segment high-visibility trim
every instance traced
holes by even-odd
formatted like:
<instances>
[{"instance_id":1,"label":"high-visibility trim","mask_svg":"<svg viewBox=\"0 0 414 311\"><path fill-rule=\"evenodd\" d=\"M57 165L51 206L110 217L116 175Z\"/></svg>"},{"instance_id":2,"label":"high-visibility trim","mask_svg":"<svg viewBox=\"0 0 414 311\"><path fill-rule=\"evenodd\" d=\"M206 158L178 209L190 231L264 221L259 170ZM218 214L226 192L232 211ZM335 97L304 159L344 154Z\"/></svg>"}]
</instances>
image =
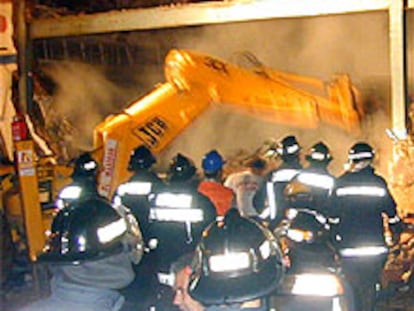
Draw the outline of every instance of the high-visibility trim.
<instances>
[{"instance_id":1,"label":"high-visibility trim","mask_svg":"<svg viewBox=\"0 0 414 311\"><path fill-rule=\"evenodd\" d=\"M203 210L199 209L175 208L150 208L149 220L160 221L185 222L195 223L200 222L204 220L204 215Z\"/></svg>"},{"instance_id":2,"label":"high-visibility trim","mask_svg":"<svg viewBox=\"0 0 414 311\"><path fill-rule=\"evenodd\" d=\"M271 242L269 240L265 240L259 247L259 250L262 257L265 260L270 257L270 256L272 252Z\"/></svg>"},{"instance_id":3,"label":"high-visibility trim","mask_svg":"<svg viewBox=\"0 0 414 311\"><path fill-rule=\"evenodd\" d=\"M296 242L305 242L303 241L309 242L313 241L314 237L313 233L312 231L297 229L288 229L287 232L287 237L292 240Z\"/></svg>"},{"instance_id":4,"label":"high-visibility trim","mask_svg":"<svg viewBox=\"0 0 414 311\"><path fill-rule=\"evenodd\" d=\"M122 218L121 218L116 221L115 221L97 229L97 234L98 238L101 243L107 243L112 241L123 234L127 231L127 225L124 219Z\"/></svg>"},{"instance_id":5,"label":"high-visibility trim","mask_svg":"<svg viewBox=\"0 0 414 311\"><path fill-rule=\"evenodd\" d=\"M229 252L229 253L214 255L209 258L209 264L211 271L216 272L224 272L240 270L245 269L250 267L251 264L249 252Z\"/></svg>"},{"instance_id":6,"label":"high-visibility trim","mask_svg":"<svg viewBox=\"0 0 414 311\"><path fill-rule=\"evenodd\" d=\"M152 187L152 183L150 182L129 182L123 184L119 186L117 191L118 195L122 196L126 194L129 195L147 195L151 193Z\"/></svg>"},{"instance_id":7,"label":"high-visibility trim","mask_svg":"<svg viewBox=\"0 0 414 311\"><path fill-rule=\"evenodd\" d=\"M59 195L59 198L62 199L75 199L79 198L82 191L82 187L78 186L68 186L64 188Z\"/></svg>"},{"instance_id":8,"label":"high-visibility trim","mask_svg":"<svg viewBox=\"0 0 414 311\"><path fill-rule=\"evenodd\" d=\"M372 159L374 155L372 152L358 152L360 153L350 154L348 155L348 159L351 160L371 159Z\"/></svg>"},{"instance_id":9,"label":"high-visibility trim","mask_svg":"<svg viewBox=\"0 0 414 311\"><path fill-rule=\"evenodd\" d=\"M385 189L381 187L371 186L349 186L351 187L346 187L338 188L336 191L337 196L349 196L353 195L366 196L383 197L387 194Z\"/></svg>"},{"instance_id":10,"label":"high-visibility trim","mask_svg":"<svg viewBox=\"0 0 414 311\"><path fill-rule=\"evenodd\" d=\"M328 190L333 188L334 184L334 178L325 174L321 174L304 172L298 175L297 179L303 184L319 188L326 189Z\"/></svg>"},{"instance_id":11,"label":"high-visibility trim","mask_svg":"<svg viewBox=\"0 0 414 311\"><path fill-rule=\"evenodd\" d=\"M349 248L345 248L341 250L340 251L341 256L346 257L358 257L375 256L387 253L388 251L387 247L383 246L367 246L365 247Z\"/></svg>"},{"instance_id":12,"label":"high-visibility trim","mask_svg":"<svg viewBox=\"0 0 414 311\"><path fill-rule=\"evenodd\" d=\"M395 217L391 217L388 219L388 223L390 224L394 224L399 223L401 219L400 219L398 215L393 216Z\"/></svg>"},{"instance_id":13,"label":"high-visibility trim","mask_svg":"<svg viewBox=\"0 0 414 311\"><path fill-rule=\"evenodd\" d=\"M332 274L319 274L306 273L302 274L295 275L295 280L291 292L294 295L313 296L328 297L332 297L337 296L343 294L344 290L337 276Z\"/></svg>"},{"instance_id":14,"label":"high-visibility trim","mask_svg":"<svg viewBox=\"0 0 414 311\"><path fill-rule=\"evenodd\" d=\"M293 145L286 147L286 150L287 154L292 154L296 153L300 149L299 145L295 144L296 145Z\"/></svg>"},{"instance_id":15,"label":"high-visibility trim","mask_svg":"<svg viewBox=\"0 0 414 311\"><path fill-rule=\"evenodd\" d=\"M174 273L163 273L159 272L158 274L157 272L157 277L160 284L166 285L172 287L174 286L175 278L175 277Z\"/></svg>"},{"instance_id":16,"label":"high-visibility trim","mask_svg":"<svg viewBox=\"0 0 414 311\"><path fill-rule=\"evenodd\" d=\"M264 213L268 215L264 218L268 217L271 219L275 219L277 211L276 201L276 197L274 191L273 183L269 182L266 183L266 184L268 203L268 208L262 212L262 214Z\"/></svg>"},{"instance_id":17,"label":"high-visibility trim","mask_svg":"<svg viewBox=\"0 0 414 311\"><path fill-rule=\"evenodd\" d=\"M95 161L88 161L90 162L86 162L83 164L83 168L88 171L91 171L97 168L97 165Z\"/></svg>"},{"instance_id":18,"label":"high-visibility trim","mask_svg":"<svg viewBox=\"0 0 414 311\"><path fill-rule=\"evenodd\" d=\"M291 180L299 171L295 169L283 169L273 172L271 181L274 182L287 182Z\"/></svg>"},{"instance_id":19,"label":"high-visibility trim","mask_svg":"<svg viewBox=\"0 0 414 311\"><path fill-rule=\"evenodd\" d=\"M182 208L191 208L192 204L192 200L193 198L191 195L187 194L164 193L163 193L160 194L156 196L155 205L158 207Z\"/></svg>"},{"instance_id":20,"label":"high-visibility trim","mask_svg":"<svg viewBox=\"0 0 414 311\"><path fill-rule=\"evenodd\" d=\"M311 159L317 160L320 161L326 160L328 157L327 158L326 154L319 152L312 152L310 155Z\"/></svg>"}]
</instances>

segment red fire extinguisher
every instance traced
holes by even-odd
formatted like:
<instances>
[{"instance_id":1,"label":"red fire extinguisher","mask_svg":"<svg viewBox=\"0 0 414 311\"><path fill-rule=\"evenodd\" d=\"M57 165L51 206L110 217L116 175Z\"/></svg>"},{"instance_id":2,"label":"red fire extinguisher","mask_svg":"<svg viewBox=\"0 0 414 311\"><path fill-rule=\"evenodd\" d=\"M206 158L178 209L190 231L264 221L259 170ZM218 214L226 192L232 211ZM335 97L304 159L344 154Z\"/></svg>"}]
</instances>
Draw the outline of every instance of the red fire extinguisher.
<instances>
[{"instance_id":1,"label":"red fire extinguisher","mask_svg":"<svg viewBox=\"0 0 414 311\"><path fill-rule=\"evenodd\" d=\"M22 114L17 113L13 118L12 125L12 131L13 141L17 142L18 141L27 140L28 138L28 128L25 120L25 116Z\"/></svg>"}]
</instances>

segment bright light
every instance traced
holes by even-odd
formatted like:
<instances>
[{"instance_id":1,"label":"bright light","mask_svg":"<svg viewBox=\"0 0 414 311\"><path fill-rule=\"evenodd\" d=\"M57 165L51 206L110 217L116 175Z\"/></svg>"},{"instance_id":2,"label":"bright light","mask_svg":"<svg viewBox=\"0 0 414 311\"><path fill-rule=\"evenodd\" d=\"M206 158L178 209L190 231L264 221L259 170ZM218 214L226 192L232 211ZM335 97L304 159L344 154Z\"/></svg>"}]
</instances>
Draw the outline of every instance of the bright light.
<instances>
[{"instance_id":1,"label":"bright light","mask_svg":"<svg viewBox=\"0 0 414 311\"><path fill-rule=\"evenodd\" d=\"M287 232L287 237L292 240L296 242L302 242L306 241L307 242L311 242L313 239L313 232L305 230L295 229L288 229Z\"/></svg>"},{"instance_id":2,"label":"bright light","mask_svg":"<svg viewBox=\"0 0 414 311\"><path fill-rule=\"evenodd\" d=\"M295 295L316 296L327 297L331 297L340 295L344 292L341 284L338 279L335 275L327 274L310 274L304 274L296 275L294 284L292 288L291 293Z\"/></svg>"},{"instance_id":3,"label":"bright light","mask_svg":"<svg viewBox=\"0 0 414 311\"><path fill-rule=\"evenodd\" d=\"M371 246L369 247L348 248L347 248L340 250L340 254L344 257L358 257L371 256L375 256L387 253L388 251L387 247L383 246Z\"/></svg>"},{"instance_id":4,"label":"bright light","mask_svg":"<svg viewBox=\"0 0 414 311\"><path fill-rule=\"evenodd\" d=\"M101 243L107 243L112 241L123 234L127 231L127 225L124 219L122 218L102 227L98 228L97 232L98 238Z\"/></svg>"},{"instance_id":5,"label":"bright light","mask_svg":"<svg viewBox=\"0 0 414 311\"><path fill-rule=\"evenodd\" d=\"M214 272L223 272L239 270L248 268L250 265L250 258L248 252L241 252L237 253L229 253L211 256L209 260L210 269Z\"/></svg>"}]
</instances>

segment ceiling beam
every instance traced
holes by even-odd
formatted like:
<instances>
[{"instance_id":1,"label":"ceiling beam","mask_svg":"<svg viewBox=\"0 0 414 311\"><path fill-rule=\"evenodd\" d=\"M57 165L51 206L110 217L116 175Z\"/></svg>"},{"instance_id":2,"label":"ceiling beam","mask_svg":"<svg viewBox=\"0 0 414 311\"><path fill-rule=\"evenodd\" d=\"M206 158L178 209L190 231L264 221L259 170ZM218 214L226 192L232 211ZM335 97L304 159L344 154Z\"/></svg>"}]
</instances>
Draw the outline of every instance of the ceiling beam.
<instances>
[{"instance_id":1,"label":"ceiling beam","mask_svg":"<svg viewBox=\"0 0 414 311\"><path fill-rule=\"evenodd\" d=\"M30 35L32 39L86 35L103 33L157 29L236 22L282 18L304 17L335 14L353 13L370 11L389 10L391 0L281 0L234 0L230 1L205 2L141 9L132 9L117 11L43 19L36 19L30 22ZM414 6L414 0L410 0L410 7Z\"/></svg>"}]
</instances>

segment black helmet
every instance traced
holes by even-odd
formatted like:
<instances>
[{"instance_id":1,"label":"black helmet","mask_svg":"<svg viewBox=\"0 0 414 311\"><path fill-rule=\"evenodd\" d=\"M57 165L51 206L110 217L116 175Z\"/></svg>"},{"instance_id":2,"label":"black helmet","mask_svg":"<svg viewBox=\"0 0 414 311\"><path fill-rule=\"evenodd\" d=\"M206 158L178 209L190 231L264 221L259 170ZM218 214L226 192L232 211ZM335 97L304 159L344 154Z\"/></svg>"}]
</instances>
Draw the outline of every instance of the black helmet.
<instances>
[{"instance_id":1,"label":"black helmet","mask_svg":"<svg viewBox=\"0 0 414 311\"><path fill-rule=\"evenodd\" d=\"M196 251L193 273L190 277L189 292L192 297L204 304L218 304L239 303L268 295L277 288L282 278L284 269L280 249L273 234L258 222L249 218L241 217L237 209L230 209L223 220L218 220L210 225L204 232Z\"/></svg>"},{"instance_id":2,"label":"black helmet","mask_svg":"<svg viewBox=\"0 0 414 311\"><path fill-rule=\"evenodd\" d=\"M284 159L294 158L298 156L301 149L301 147L298 142L295 136L286 136L281 140L277 149L278 154Z\"/></svg>"},{"instance_id":3,"label":"black helmet","mask_svg":"<svg viewBox=\"0 0 414 311\"><path fill-rule=\"evenodd\" d=\"M98 164L96 160L90 155L91 154L87 152L82 154L79 157L74 160L74 169L72 173L72 178L81 177L94 177L97 175L98 171Z\"/></svg>"},{"instance_id":4,"label":"black helmet","mask_svg":"<svg viewBox=\"0 0 414 311\"><path fill-rule=\"evenodd\" d=\"M348 153L348 161L352 163L355 163L363 161L370 161L374 160L375 152L372 147L368 144L364 142L358 142L351 147Z\"/></svg>"},{"instance_id":5,"label":"black helmet","mask_svg":"<svg viewBox=\"0 0 414 311\"><path fill-rule=\"evenodd\" d=\"M312 163L321 163L328 164L332 159L332 155L331 157L330 151L327 145L322 142L317 143L311 147L307 155L306 156L306 160Z\"/></svg>"},{"instance_id":6,"label":"black helmet","mask_svg":"<svg viewBox=\"0 0 414 311\"><path fill-rule=\"evenodd\" d=\"M133 150L131 154L128 166L128 170L131 171L135 171L141 169L147 169L151 167L155 162L156 164L156 160L155 158L151 152L150 149L145 146L141 145Z\"/></svg>"},{"instance_id":7,"label":"black helmet","mask_svg":"<svg viewBox=\"0 0 414 311\"><path fill-rule=\"evenodd\" d=\"M73 264L86 260L97 260L117 254L127 250L129 252L138 250L142 250L142 243L140 230L136 223L131 222L129 217L126 217L112 207L112 206L107 200L100 198L89 198L65 207L58 212L52 223L51 233L46 246L43 251L38 257L38 261ZM129 244L133 240L130 235L136 235L135 245Z\"/></svg>"},{"instance_id":8,"label":"black helmet","mask_svg":"<svg viewBox=\"0 0 414 311\"><path fill-rule=\"evenodd\" d=\"M168 177L169 181L173 182L182 181L186 181L193 177L194 176L196 172L196 168L192 160L179 153L171 160L168 173Z\"/></svg>"}]
</instances>

